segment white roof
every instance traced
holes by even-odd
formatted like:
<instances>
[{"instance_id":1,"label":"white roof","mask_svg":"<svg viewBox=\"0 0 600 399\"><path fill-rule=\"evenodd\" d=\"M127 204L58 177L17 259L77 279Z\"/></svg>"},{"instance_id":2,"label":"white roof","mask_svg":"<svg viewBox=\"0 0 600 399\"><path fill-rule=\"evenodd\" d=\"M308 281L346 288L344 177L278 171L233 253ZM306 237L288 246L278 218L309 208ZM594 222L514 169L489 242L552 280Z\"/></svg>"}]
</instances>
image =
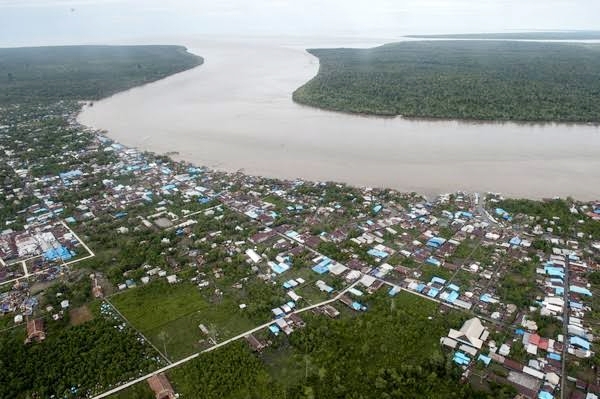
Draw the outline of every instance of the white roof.
<instances>
[{"instance_id":1,"label":"white roof","mask_svg":"<svg viewBox=\"0 0 600 399\"><path fill-rule=\"evenodd\" d=\"M245 251L246 255L255 263L259 263L261 259L261 258L253 249L249 249Z\"/></svg>"},{"instance_id":2,"label":"white roof","mask_svg":"<svg viewBox=\"0 0 600 399\"><path fill-rule=\"evenodd\" d=\"M466 336L480 339L484 331L484 328L480 320L476 317L467 320L463 325L459 331L463 332Z\"/></svg>"},{"instance_id":3,"label":"white roof","mask_svg":"<svg viewBox=\"0 0 600 399\"><path fill-rule=\"evenodd\" d=\"M505 356L509 355L510 351L510 347L508 345L504 344L502 344L498 352L500 355Z\"/></svg>"},{"instance_id":4,"label":"white roof","mask_svg":"<svg viewBox=\"0 0 600 399\"><path fill-rule=\"evenodd\" d=\"M451 348L456 348L456 347L458 344L458 342L451 338L447 337L442 337L440 341L441 343L442 344Z\"/></svg>"},{"instance_id":5,"label":"white roof","mask_svg":"<svg viewBox=\"0 0 600 399\"><path fill-rule=\"evenodd\" d=\"M451 328L448 334L448 337L460 342L467 344L474 347L480 350L484 342L479 339L480 338L470 337L466 336L462 331L455 330Z\"/></svg>"},{"instance_id":6,"label":"white roof","mask_svg":"<svg viewBox=\"0 0 600 399\"><path fill-rule=\"evenodd\" d=\"M543 373L528 366L524 366L523 371L525 373L539 379L544 379L544 373Z\"/></svg>"},{"instance_id":7,"label":"white roof","mask_svg":"<svg viewBox=\"0 0 600 399\"><path fill-rule=\"evenodd\" d=\"M372 276L366 275L365 275L361 278L360 283L366 287L369 287L375 282L376 278Z\"/></svg>"},{"instance_id":8,"label":"white roof","mask_svg":"<svg viewBox=\"0 0 600 399\"><path fill-rule=\"evenodd\" d=\"M339 275L345 272L348 268L338 263L329 266L329 271L334 275Z\"/></svg>"},{"instance_id":9,"label":"white roof","mask_svg":"<svg viewBox=\"0 0 600 399\"><path fill-rule=\"evenodd\" d=\"M472 347L472 346L467 345L463 344L459 346L459 350L460 350L471 355L471 356L475 356L477 353L477 349Z\"/></svg>"},{"instance_id":10,"label":"white roof","mask_svg":"<svg viewBox=\"0 0 600 399\"><path fill-rule=\"evenodd\" d=\"M292 290L291 290L287 292L287 295L295 302L299 301L302 297L298 295Z\"/></svg>"}]
</instances>

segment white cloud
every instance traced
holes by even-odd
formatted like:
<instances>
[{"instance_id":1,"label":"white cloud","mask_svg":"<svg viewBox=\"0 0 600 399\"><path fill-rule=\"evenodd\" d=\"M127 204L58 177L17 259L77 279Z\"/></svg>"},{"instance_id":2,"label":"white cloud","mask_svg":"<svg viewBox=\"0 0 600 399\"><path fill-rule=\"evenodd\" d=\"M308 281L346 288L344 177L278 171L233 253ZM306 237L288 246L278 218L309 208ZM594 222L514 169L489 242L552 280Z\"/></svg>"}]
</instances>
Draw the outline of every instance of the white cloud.
<instances>
[{"instance_id":1,"label":"white cloud","mask_svg":"<svg viewBox=\"0 0 600 399\"><path fill-rule=\"evenodd\" d=\"M67 7L89 5L111 4L122 3L122 0L0 0L0 8L19 8L42 7Z\"/></svg>"},{"instance_id":2,"label":"white cloud","mask_svg":"<svg viewBox=\"0 0 600 399\"><path fill-rule=\"evenodd\" d=\"M0 38L4 43L49 41L58 38L62 41L95 41L160 35L229 34L233 35L264 34L318 36L347 35L367 37L396 37L403 34L422 33L500 32L509 30L558 29L597 29L597 17L600 13L600 1L595 0L337 0L0 0ZM68 12L73 7L76 12Z\"/></svg>"}]
</instances>

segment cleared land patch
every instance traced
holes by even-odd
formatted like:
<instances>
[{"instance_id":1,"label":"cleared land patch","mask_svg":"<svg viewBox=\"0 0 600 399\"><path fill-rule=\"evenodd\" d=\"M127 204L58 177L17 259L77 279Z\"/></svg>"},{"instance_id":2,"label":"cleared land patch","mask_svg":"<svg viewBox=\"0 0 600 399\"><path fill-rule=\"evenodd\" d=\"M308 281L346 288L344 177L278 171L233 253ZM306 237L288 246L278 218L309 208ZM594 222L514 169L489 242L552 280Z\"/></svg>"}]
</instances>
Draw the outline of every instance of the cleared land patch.
<instances>
[{"instance_id":1,"label":"cleared land patch","mask_svg":"<svg viewBox=\"0 0 600 399\"><path fill-rule=\"evenodd\" d=\"M86 305L70 310L69 315L70 325L76 326L84 323L93 319L93 315L89 308Z\"/></svg>"}]
</instances>

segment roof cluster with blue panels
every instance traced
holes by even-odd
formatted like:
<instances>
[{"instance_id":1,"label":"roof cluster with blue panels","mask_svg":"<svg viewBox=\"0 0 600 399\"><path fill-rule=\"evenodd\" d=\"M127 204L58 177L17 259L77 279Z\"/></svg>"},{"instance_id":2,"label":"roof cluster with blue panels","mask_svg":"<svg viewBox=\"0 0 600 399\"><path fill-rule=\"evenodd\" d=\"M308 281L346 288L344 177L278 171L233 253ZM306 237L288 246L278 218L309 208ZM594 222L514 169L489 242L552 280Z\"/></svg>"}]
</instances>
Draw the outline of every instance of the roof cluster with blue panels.
<instances>
[{"instance_id":1,"label":"roof cluster with blue panels","mask_svg":"<svg viewBox=\"0 0 600 399\"><path fill-rule=\"evenodd\" d=\"M447 240L441 237L433 237L427 241L426 245L433 248L440 248L446 241Z\"/></svg>"},{"instance_id":2,"label":"roof cluster with blue panels","mask_svg":"<svg viewBox=\"0 0 600 399\"><path fill-rule=\"evenodd\" d=\"M67 261L73 257L73 253L63 246L60 246L56 248L52 248L48 250L44 253L44 259L50 261L54 261L58 259L62 259L63 261Z\"/></svg>"},{"instance_id":3,"label":"roof cluster with blue panels","mask_svg":"<svg viewBox=\"0 0 600 399\"><path fill-rule=\"evenodd\" d=\"M453 360L456 364L461 365L467 365L470 363L470 359L466 354L457 351L454 355Z\"/></svg>"},{"instance_id":4,"label":"roof cluster with blue panels","mask_svg":"<svg viewBox=\"0 0 600 399\"><path fill-rule=\"evenodd\" d=\"M368 250L367 253L372 256L379 258L385 258L389 256L389 255L387 252L378 250L373 248L373 249Z\"/></svg>"},{"instance_id":5,"label":"roof cluster with blue panels","mask_svg":"<svg viewBox=\"0 0 600 399\"><path fill-rule=\"evenodd\" d=\"M431 256L426 259L426 263L437 267L441 266L441 261Z\"/></svg>"}]
</instances>

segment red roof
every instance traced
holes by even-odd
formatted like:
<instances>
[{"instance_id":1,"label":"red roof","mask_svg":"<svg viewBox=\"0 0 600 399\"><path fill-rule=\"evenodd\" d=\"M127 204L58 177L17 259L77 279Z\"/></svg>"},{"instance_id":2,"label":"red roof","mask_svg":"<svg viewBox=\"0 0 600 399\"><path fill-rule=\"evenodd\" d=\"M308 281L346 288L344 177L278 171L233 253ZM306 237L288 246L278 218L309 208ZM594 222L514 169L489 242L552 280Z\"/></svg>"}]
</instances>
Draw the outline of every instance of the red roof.
<instances>
[{"instance_id":1,"label":"red roof","mask_svg":"<svg viewBox=\"0 0 600 399\"><path fill-rule=\"evenodd\" d=\"M534 345L539 346L541 337L540 336L536 334L532 334L529 338L529 343Z\"/></svg>"}]
</instances>

